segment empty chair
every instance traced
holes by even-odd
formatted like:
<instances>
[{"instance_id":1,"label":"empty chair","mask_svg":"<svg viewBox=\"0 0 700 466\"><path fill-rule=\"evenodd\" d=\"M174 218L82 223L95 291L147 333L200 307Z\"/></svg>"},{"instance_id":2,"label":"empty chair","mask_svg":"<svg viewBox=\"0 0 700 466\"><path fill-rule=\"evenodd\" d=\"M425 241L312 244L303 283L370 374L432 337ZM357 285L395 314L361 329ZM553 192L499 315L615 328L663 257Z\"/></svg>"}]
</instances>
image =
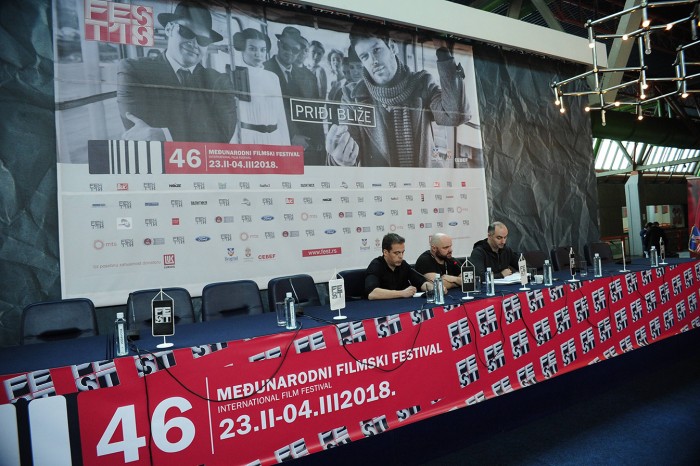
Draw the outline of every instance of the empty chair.
<instances>
[{"instance_id":1,"label":"empty chair","mask_svg":"<svg viewBox=\"0 0 700 466\"><path fill-rule=\"evenodd\" d=\"M569 269L569 253L572 247L568 246L555 247L557 248L552 249L550 253L553 266L556 271ZM574 253L577 265L579 259L578 255Z\"/></svg>"},{"instance_id":2,"label":"empty chair","mask_svg":"<svg viewBox=\"0 0 700 466\"><path fill-rule=\"evenodd\" d=\"M56 301L41 302L28 305L23 310L21 318L20 344L24 345L99 335L96 317L95 307L92 301L86 298L75 298Z\"/></svg>"},{"instance_id":3,"label":"empty chair","mask_svg":"<svg viewBox=\"0 0 700 466\"><path fill-rule=\"evenodd\" d=\"M212 283L205 286L202 292L202 320L205 321L215 320L238 315L251 315L263 313L263 305L259 288L256 282L251 280L240 280L234 281Z\"/></svg>"},{"instance_id":4,"label":"empty chair","mask_svg":"<svg viewBox=\"0 0 700 466\"><path fill-rule=\"evenodd\" d=\"M584 246L584 254L588 262L592 264L594 255L597 253L599 254L602 263L609 263L613 262L613 255L611 247L609 243L605 242L598 241L596 242L591 242L585 245Z\"/></svg>"},{"instance_id":5,"label":"empty chair","mask_svg":"<svg viewBox=\"0 0 700 466\"><path fill-rule=\"evenodd\" d=\"M544 267L544 261L549 258L546 252L539 250L532 250L523 252L523 256L526 262L528 267L532 267L537 268L540 272Z\"/></svg>"},{"instance_id":6,"label":"empty chair","mask_svg":"<svg viewBox=\"0 0 700 466\"><path fill-rule=\"evenodd\" d=\"M130 326L135 325L136 329L150 329L152 326L152 312L151 308L153 299L160 293L161 289L148 289L146 290L138 290L130 293L127 302L127 320ZM192 323L196 321L194 310L190 294L186 289L178 287L162 288L163 293L173 299L174 311L175 316L174 321L176 325L187 323Z\"/></svg>"},{"instance_id":7,"label":"empty chair","mask_svg":"<svg viewBox=\"0 0 700 466\"><path fill-rule=\"evenodd\" d=\"M344 279L346 301L354 301L364 299L364 288L366 272L366 269L351 269L347 270L339 271L338 275Z\"/></svg>"},{"instance_id":8,"label":"empty chair","mask_svg":"<svg viewBox=\"0 0 700 466\"><path fill-rule=\"evenodd\" d=\"M275 309L275 303L283 301L287 292L291 292L297 304L309 306L317 306L321 304L319 294L313 279L310 275L304 274L279 277L271 279L268 283L268 296L269 308L273 313Z\"/></svg>"}]
</instances>

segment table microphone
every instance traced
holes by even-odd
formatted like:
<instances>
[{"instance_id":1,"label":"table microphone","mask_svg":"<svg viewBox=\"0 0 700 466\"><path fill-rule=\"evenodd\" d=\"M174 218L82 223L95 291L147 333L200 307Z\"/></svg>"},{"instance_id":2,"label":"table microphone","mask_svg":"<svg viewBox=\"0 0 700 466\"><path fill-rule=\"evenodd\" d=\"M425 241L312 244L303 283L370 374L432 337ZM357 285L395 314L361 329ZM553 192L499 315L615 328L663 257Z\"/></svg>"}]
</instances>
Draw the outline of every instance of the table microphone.
<instances>
[{"instance_id":1,"label":"table microphone","mask_svg":"<svg viewBox=\"0 0 700 466\"><path fill-rule=\"evenodd\" d=\"M139 328L138 327L135 319L134 304L132 299L129 303L130 305L129 314L127 317L127 331L126 333L127 341L132 341L139 340L140 338Z\"/></svg>"},{"instance_id":2,"label":"table microphone","mask_svg":"<svg viewBox=\"0 0 700 466\"><path fill-rule=\"evenodd\" d=\"M295 312L296 316L300 316L304 315L303 307L301 305L300 300L293 284L292 278L289 278L288 280L294 296L296 304L298 304L299 305L295 308Z\"/></svg>"}]
</instances>

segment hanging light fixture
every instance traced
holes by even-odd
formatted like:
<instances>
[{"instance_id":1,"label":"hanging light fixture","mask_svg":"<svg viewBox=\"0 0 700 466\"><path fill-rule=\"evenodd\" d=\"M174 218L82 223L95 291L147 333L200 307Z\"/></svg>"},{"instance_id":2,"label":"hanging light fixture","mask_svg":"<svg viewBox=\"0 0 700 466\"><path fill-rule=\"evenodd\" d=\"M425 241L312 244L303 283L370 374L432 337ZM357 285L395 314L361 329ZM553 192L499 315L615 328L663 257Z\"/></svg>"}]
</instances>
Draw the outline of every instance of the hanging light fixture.
<instances>
[{"instance_id":1,"label":"hanging light fixture","mask_svg":"<svg viewBox=\"0 0 700 466\"><path fill-rule=\"evenodd\" d=\"M687 75L683 52L688 47L700 45L697 39L697 27L700 23L700 0L679 0L652 2L643 0L640 4L596 20L588 20L585 25L588 37L588 45L592 51L592 70L551 85L555 93L555 104L559 106L562 114L566 112L563 102L563 97L568 95L580 97L598 95L599 103L586 105L583 111L588 112L600 110L602 122L605 126L605 109L621 107L619 101L605 102L605 93L636 84L638 88L636 101L625 103L636 106L638 119L643 120L642 103L655 101L676 94L685 99L692 92L700 92L695 90L688 90L688 80L700 77L700 73ZM676 25L689 21L693 42L679 47L679 55L674 66L676 70L675 77L667 78L647 77L647 68L645 64L645 56L652 54L651 34L657 31L670 30ZM602 69L598 68L596 39L618 39L627 40L632 37L636 38L639 56L639 66ZM635 31L622 34L595 34L594 27L613 19L618 19L641 9L642 19L640 28ZM677 7L693 4L693 10L689 16L663 24L653 26L648 14L648 9L655 7ZM601 77L607 73L638 73L638 78L609 87L602 87ZM674 92L648 97L649 80L675 82L677 87ZM586 79L590 77L594 78L590 91L567 92L564 87L572 82Z\"/></svg>"}]
</instances>

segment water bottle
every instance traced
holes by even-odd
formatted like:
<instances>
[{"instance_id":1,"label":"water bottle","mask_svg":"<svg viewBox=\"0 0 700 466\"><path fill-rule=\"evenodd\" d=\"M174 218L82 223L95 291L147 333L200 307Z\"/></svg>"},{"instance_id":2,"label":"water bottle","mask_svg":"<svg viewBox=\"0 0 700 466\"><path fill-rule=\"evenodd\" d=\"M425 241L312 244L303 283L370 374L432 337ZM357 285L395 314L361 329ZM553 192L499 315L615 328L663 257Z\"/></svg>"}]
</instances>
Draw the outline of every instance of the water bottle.
<instances>
[{"instance_id":1,"label":"water bottle","mask_svg":"<svg viewBox=\"0 0 700 466\"><path fill-rule=\"evenodd\" d=\"M295 304L294 299L291 292L287 292L284 302L285 314L285 325L286 329L296 329L296 323Z\"/></svg>"},{"instance_id":2,"label":"water bottle","mask_svg":"<svg viewBox=\"0 0 700 466\"><path fill-rule=\"evenodd\" d=\"M551 286L553 283L552 270L553 272L552 266L549 260L545 260L544 263L543 267L544 283L545 286Z\"/></svg>"},{"instance_id":3,"label":"water bottle","mask_svg":"<svg viewBox=\"0 0 700 466\"><path fill-rule=\"evenodd\" d=\"M439 274L436 274L434 278L433 283L435 291L435 305L444 305L444 288L442 279Z\"/></svg>"},{"instance_id":4,"label":"water bottle","mask_svg":"<svg viewBox=\"0 0 700 466\"><path fill-rule=\"evenodd\" d=\"M656 246L651 246L650 253L650 263L651 267L658 267L659 265L659 261L657 251L655 247Z\"/></svg>"},{"instance_id":5,"label":"water bottle","mask_svg":"<svg viewBox=\"0 0 700 466\"><path fill-rule=\"evenodd\" d=\"M660 256L661 264L665 264L666 255L665 254L665 247L664 243L663 238L659 238L659 248L658 255Z\"/></svg>"},{"instance_id":6,"label":"water bottle","mask_svg":"<svg viewBox=\"0 0 700 466\"><path fill-rule=\"evenodd\" d=\"M116 314L115 327L115 334L116 356L126 356L128 352L126 336L126 320L123 312L119 312Z\"/></svg>"},{"instance_id":7,"label":"water bottle","mask_svg":"<svg viewBox=\"0 0 700 466\"><path fill-rule=\"evenodd\" d=\"M494 276L491 268L489 266L486 270L485 274L486 284L486 295L489 296L495 296L495 287Z\"/></svg>"},{"instance_id":8,"label":"water bottle","mask_svg":"<svg viewBox=\"0 0 700 466\"><path fill-rule=\"evenodd\" d=\"M599 255L599 253L595 253L593 261L594 263L594 277L602 277L602 261Z\"/></svg>"}]
</instances>

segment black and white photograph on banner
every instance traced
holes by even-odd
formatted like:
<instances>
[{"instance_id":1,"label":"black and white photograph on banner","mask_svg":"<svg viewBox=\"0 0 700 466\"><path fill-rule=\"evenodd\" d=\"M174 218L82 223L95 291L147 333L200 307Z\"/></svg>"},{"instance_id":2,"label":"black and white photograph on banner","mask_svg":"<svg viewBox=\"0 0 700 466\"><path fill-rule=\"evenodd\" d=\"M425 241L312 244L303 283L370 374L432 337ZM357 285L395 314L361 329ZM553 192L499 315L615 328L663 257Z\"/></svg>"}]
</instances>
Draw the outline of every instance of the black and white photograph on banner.
<instances>
[{"instance_id":1,"label":"black and white photograph on banner","mask_svg":"<svg viewBox=\"0 0 700 466\"><path fill-rule=\"evenodd\" d=\"M326 277L339 261L348 267L361 267L381 251L381 237L392 231L423 245L434 228L454 238L456 251L465 256L478 235L470 226L486 223L486 189L472 47L425 32L388 28L255 3L155 0L125 3L90 0L53 0L55 31L55 85L63 294L88 295L101 304L117 304L136 286L160 287L163 273L197 297L206 283L240 275L255 280L262 289L273 276L296 273L300 263L313 277Z\"/></svg>"},{"instance_id":2,"label":"black and white photograph on banner","mask_svg":"<svg viewBox=\"0 0 700 466\"><path fill-rule=\"evenodd\" d=\"M168 141L290 145L303 147L305 164L416 167L478 167L482 165L473 63L470 48L441 39L360 24L329 24L337 29L307 27L308 18L285 17L285 12L271 13L249 4L233 5L228 9L195 2L147 1L130 5L130 18L139 28L124 22L124 28L116 34L105 29L107 10L102 3L91 0L56 0L56 29L57 123L61 128L60 163L85 163L87 159L86 140ZM275 73L277 81L262 70ZM344 106L333 104L338 99Z\"/></svg>"}]
</instances>

